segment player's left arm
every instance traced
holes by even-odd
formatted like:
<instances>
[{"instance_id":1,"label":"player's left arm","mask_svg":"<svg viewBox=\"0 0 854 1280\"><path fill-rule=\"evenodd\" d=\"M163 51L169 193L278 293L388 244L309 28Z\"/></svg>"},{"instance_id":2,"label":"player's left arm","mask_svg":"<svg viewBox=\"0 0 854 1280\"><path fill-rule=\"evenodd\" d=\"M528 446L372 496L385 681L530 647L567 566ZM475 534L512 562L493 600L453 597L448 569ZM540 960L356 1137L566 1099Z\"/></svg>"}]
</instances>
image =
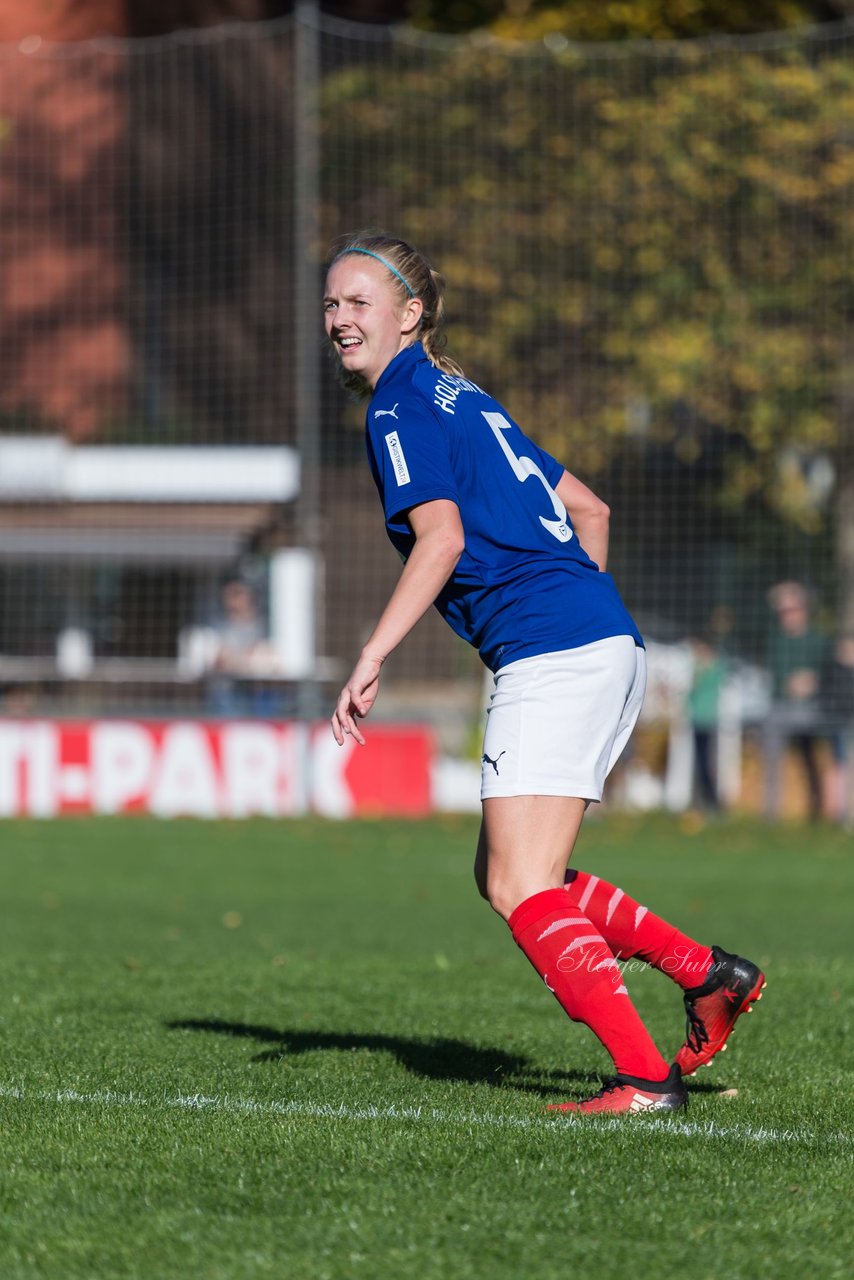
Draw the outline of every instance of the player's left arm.
<instances>
[{"instance_id":1,"label":"player's left arm","mask_svg":"<svg viewBox=\"0 0 854 1280\"><path fill-rule=\"evenodd\" d=\"M597 495L575 476L564 470L555 490L567 510L577 537L581 545L603 573L607 566L609 535L610 509Z\"/></svg>"},{"instance_id":2,"label":"player's left arm","mask_svg":"<svg viewBox=\"0 0 854 1280\"><path fill-rule=\"evenodd\" d=\"M415 536L415 543L392 594L349 679L340 694L332 718L333 733L339 745L343 744L345 734L351 734L361 746L365 743L355 719L366 716L375 702L378 691L380 670L385 660L427 611L449 579L464 549L465 539L459 508L451 500L435 499L410 508L408 519Z\"/></svg>"}]
</instances>

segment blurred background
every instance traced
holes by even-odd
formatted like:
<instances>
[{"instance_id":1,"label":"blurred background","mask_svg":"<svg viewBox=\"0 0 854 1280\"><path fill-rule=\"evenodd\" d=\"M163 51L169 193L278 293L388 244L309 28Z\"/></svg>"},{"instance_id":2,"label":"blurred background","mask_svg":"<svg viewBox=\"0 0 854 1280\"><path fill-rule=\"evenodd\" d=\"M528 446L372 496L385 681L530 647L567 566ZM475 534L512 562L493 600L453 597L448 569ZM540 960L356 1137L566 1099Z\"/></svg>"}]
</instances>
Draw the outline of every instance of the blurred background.
<instances>
[{"instance_id":1,"label":"blurred background","mask_svg":"<svg viewBox=\"0 0 854 1280\"><path fill-rule=\"evenodd\" d=\"M358 4L3 0L0 28L0 814L148 808L165 813L409 812L477 807L482 711L491 686L477 657L431 614L387 664L372 757L360 763L332 754L319 727L399 572L364 458L363 409L344 398L324 349L319 301L329 241L350 230L383 229L416 243L447 277L450 351L536 439L604 497L613 511L612 573L649 642L651 683L643 724L612 788L612 805L851 821L850 737L854 723L854 261L854 2L639 0L636 4L490 2Z\"/></svg>"}]
</instances>

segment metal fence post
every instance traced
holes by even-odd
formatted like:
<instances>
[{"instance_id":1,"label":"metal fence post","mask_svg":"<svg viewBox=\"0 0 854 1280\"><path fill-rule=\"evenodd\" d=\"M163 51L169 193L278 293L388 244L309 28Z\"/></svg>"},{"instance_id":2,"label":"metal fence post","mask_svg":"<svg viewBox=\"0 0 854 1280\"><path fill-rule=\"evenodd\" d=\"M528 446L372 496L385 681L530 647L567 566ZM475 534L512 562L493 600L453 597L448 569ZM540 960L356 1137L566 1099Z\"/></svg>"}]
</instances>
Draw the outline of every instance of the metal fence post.
<instances>
[{"instance_id":1,"label":"metal fence post","mask_svg":"<svg viewBox=\"0 0 854 1280\"><path fill-rule=\"evenodd\" d=\"M322 642L320 472L320 284L317 254L319 195L319 124L320 40L319 7L315 0L300 0L295 9L293 66L294 184L293 188L294 250L293 328L295 347L294 409L296 414L296 441L300 457L301 479L297 511L297 537L299 546L309 552L314 572L304 605L312 611L311 630L315 638L315 657ZM318 684L313 672L299 681L296 712L303 721L316 718L319 713Z\"/></svg>"}]
</instances>

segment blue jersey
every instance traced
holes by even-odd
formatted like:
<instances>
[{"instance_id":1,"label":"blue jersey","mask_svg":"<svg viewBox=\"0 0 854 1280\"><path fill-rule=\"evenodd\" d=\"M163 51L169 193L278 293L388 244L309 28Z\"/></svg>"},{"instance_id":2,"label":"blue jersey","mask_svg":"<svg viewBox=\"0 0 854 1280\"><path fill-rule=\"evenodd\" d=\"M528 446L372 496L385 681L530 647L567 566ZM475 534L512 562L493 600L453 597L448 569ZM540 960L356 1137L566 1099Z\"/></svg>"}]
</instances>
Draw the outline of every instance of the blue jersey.
<instances>
[{"instance_id":1,"label":"blue jersey","mask_svg":"<svg viewBox=\"0 0 854 1280\"><path fill-rule=\"evenodd\" d=\"M367 411L367 444L370 466L384 506L387 531L394 546L406 560L416 540L407 520L408 509L430 500L449 499L459 506L466 546L451 578L434 603L454 631L478 649L483 661L493 672L518 659L581 646L601 639L626 634L643 643L610 575L602 573L581 547L556 488L564 468L526 436L495 400L469 380L444 374L428 360L420 343L402 350L382 373Z\"/></svg>"}]
</instances>

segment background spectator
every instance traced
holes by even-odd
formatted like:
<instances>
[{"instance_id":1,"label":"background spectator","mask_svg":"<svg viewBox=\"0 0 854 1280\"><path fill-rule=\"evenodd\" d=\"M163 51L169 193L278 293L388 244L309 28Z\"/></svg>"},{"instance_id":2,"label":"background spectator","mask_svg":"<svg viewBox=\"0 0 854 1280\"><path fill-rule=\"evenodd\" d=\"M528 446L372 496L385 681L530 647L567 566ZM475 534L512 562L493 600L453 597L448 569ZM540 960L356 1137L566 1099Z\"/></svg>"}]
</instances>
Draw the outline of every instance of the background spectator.
<instances>
[{"instance_id":1,"label":"background spectator","mask_svg":"<svg viewBox=\"0 0 854 1280\"><path fill-rule=\"evenodd\" d=\"M215 626L218 644L212 675L208 688L209 709L217 716L248 714L263 716L276 714L275 695L264 683L262 677L275 675L275 655L267 640L267 628L259 610L254 590L242 579L234 578L225 582L221 590L221 614Z\"/></svg>"},{"instance_id":2,"label":"background spectator","mask_svg":"<svg viewBox=\"0 0 854 1280\"><path fill-rule=\"evenodd\" d=\"M720 808L720 800L713 757L716 745L721 691L726 675L726 663L709 639L695 636L691 641L693 665L691 686L688 693L687 705L694 741L695 778L701 807L716 813Z\"/></svg>"},{"instance_id":3,"label":"background spectator","mask_svg":"<svg viewBox=\"0 0 854 1280\"><path fill-rule=\"evenodd\" d=\"M854 731L854 636L843 636L838 638L821 671L820 699L823 723L830 743L832 762L828 780L828 814L834 820L845 824L851 817L849 764L852 735Z\"/></svg>"},{"instance_id":4,"label":"background spectator","mask_svg":"<svg viewBox=\"0 0 854 1280\"><path fill-rule=\"evenodd\" d=\"M782 760L788 744L792 743L802 764L807 785L809 814L812 819L819 818L822 810L822 790L818 748L822 733L819 693L821 676L827 653L827 642L812 626L808 589L798 581L784 581L773 586L768 593L768 600L775 616L775 624L770 635L768 658L772 682L772 704L764 727L763 744L765 767L765 813L771 819L779 816Z\"/></svg>"}]
</instances>

